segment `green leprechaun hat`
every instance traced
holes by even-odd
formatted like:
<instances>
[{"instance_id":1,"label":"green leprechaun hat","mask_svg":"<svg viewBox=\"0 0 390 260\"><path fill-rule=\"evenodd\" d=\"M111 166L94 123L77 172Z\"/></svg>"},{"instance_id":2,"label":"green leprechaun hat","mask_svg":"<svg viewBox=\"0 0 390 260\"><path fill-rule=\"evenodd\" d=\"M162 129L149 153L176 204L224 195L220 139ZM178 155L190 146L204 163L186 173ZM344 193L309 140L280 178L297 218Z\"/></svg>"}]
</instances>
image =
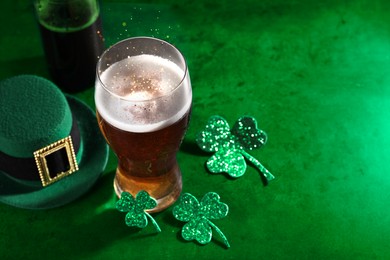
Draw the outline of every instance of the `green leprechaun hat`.
<instances>
[{"instance_id":1,"label":"green leprechaun hat","mask_svg":"<svg viewBox=\"0 0 390 260\"><path fill-rule=\"evenodd\" d=\"M32 209L44 209L56 207L69 203L88 191L97 180L105 168L108 157L108 147L99 131L94 112L86 105L76 98L71 96L66 96L49 80L34 75L21 75L0 81L0 201L7 204L17 207Z\"/></svg>"}]
</instances>

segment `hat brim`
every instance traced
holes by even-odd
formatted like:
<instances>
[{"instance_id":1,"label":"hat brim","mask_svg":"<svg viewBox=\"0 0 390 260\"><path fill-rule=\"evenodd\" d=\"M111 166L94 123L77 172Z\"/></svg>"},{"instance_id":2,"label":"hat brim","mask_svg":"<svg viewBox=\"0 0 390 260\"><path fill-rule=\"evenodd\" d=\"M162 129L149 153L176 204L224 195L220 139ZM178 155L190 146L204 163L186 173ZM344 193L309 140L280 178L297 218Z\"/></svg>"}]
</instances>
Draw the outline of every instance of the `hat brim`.
<instances>
[{"instance_id":1,"label":"hat brim","mask_svg":"<svg viewBox=\"0 0 390 260\"><path fill-rule=\"evenodd\" d=\"M72 174L46 187L28 184L14 179L0 171L0 201L6 204L21 208L32 209L47 209L62 206L76 199L87 192L95 183L99 179L107 164L109 149L98 127L95 114L86 104L74 97L67 95L66 97L73 113L75 114L83 144L83 153L79 162L79 170Z\"/></svg>"}]
</instances>

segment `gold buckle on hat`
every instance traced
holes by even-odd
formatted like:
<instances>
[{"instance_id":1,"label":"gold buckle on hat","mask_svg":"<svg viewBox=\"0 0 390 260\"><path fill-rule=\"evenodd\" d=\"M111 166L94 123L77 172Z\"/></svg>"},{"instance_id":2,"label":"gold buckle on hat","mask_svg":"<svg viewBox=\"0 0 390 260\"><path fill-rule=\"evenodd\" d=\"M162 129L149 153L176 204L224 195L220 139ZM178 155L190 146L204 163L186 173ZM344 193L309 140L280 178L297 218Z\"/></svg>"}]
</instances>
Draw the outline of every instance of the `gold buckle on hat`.
<instances>
[{"instance_id":1,"label":"gold buckle on hat","mask_svg":"<svg viewBox=\"0 0 390 260\"><path fill-rule=\"evenodd\" d=\"M78 167L72 141L71 136L68 136L43 148L38 150L34 152L35 161L40 175L41 181L43 186L49 185L63 178L64 177L69 175L78 170ZM65 149L69 165L69 168L64 171L58 173L50 174L50 170L47 163L46 157L60 150ZM53 178L52 176L55 174Z\"/></svg>"}]
</instances>

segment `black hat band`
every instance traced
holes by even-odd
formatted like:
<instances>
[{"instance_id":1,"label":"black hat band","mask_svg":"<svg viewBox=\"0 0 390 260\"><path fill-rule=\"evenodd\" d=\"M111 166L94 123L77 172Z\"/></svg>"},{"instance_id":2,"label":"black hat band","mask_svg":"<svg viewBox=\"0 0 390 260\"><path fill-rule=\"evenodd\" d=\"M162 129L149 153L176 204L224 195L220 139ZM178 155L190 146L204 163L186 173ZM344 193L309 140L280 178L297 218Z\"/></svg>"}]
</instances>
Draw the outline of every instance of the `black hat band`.
<instances>
[{"instance_id":1,"label":"black hat band","mask_svg":"<svg viewBox=\"0 0 390 260\"><path fill-rule=\"evenodd\" d=\"M74 154L77 154L80 147L80 134L75 116L72 113L72 127L69 136L35 152L35 157L21 158L11 156L0 151L0 170L5 173L17 179L32 181L41 181L44 187L62 177L63 173L68 173L67 175L78 169Z\"/></svg>"}]
</instances>

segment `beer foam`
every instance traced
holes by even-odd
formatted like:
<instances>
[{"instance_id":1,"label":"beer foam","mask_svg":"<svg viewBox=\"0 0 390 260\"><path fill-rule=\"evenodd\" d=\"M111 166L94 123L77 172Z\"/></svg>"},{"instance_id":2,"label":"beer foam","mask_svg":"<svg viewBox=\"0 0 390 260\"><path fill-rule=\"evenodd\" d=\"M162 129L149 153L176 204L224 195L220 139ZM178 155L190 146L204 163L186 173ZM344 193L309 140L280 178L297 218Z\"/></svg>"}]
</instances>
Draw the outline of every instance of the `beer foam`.
<instances>
[{"instance_id":1,"label":"beer foam","mask_svg":"<svg viewBox=\"0 0 390 260\"><path fill-rule=\"evenodd\" d=\"M116 127L125 131L136 132L150 132L155 131L170 125L176 122L186 114L190 108L192 100L192 94L189 75L184 78L185 72L173 62L163 58L151 55L142 54L138 56L133 56L112 65L101 74L100 79L104 86L97 79L95 91L95 98L96 108L99 113L107 122Z\"/></svg>"}]
</instances>

